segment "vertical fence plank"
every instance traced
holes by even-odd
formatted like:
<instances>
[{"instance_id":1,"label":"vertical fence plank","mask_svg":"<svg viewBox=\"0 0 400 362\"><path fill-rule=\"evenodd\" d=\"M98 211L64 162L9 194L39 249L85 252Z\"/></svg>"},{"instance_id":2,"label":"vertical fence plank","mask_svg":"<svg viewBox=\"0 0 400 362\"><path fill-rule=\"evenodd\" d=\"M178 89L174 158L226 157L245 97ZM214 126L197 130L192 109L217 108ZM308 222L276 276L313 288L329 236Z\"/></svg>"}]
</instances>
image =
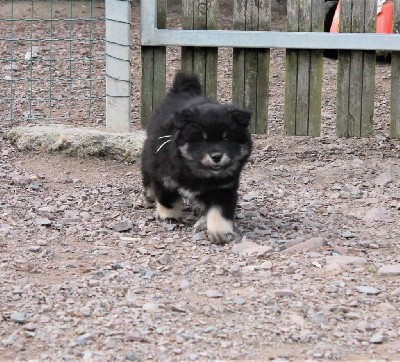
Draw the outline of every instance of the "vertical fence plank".
<instances>
[{"instance_id":1,"label":"vertical fence plank","mask_svg":"<svg viewBox=\"0 0 400 362\"><path fill-rule=\"evenodd\" d=\"M141 53L142 78L141 83L141 125L144 127L157 105L162 99L164 97L166 85L166 47L158 46L153 47L141 46ZM166 16L167 0L157 0L157 27L161 29L166 28Z\"/></svg>"},{"instance_id":2,"label":"vertical fence plank","mask_svg":"<svg viewBox=\"0 0 400 362\"><path fill-rule=\"evenodd\" d=\"M266 133L267 129L268 113L269 85L269 75L270 53L269 49L237 49L233 48L233 68L232 91L234 103L249 110L253 113L253 119L250 127L252 132L259 133ZM239 30L270 30L271 26L271 0L234 0L234 29Z\"/></svg>"},{"instance_id":3,"label":"vertical fence plank","mask_svg":"<svg viewBox=\"0 0 400 362\"><path fill-rule=\"evenodd\" d=\"M287 49L286 56L285 95L285 133L288 135L303 135L318 136L320 133L321 122L322 82L322 74L323 56L321 50L299 50ZM315 0L288 0L288 31L300 31L304 32L317 31L323 31L323 2Z\"/></svg>"},{"instance_id":4,"label":"vertical fence plank","mask_svg":"<svg viewBox=\"0 0 400 362\"><path fill-rule=\"evenodd\" d=\"M375 76L376 56L375 51L339 51L338 72L338 96L336 132L339 137L364 137L372 135L373 131L374 98L375 86ZM340 28L340 32L352 32L356 33L367 32L375 33L376 23L376 1L372 0L361 1L353 0L341 1Z\"/></svg>"},{"instance_id":5,"label":"vertical fence plank","mask_svg":"<svg viewBox=\"0 0 400 362\"><path fill-rule=\"evenodd\" d=\"M217 82L218 52L218 48L204 48L182 47L182 69L187 72L194 72L198 75L205 93L208 97L217 99ZM218 29L219 8L217 0L182 0L183 12L183 17L182 24L184 29L214 30Z\"/></svg>"},{"instance_id":6,"label":"vertical fence plank","mask_svg":"<svg viewBox=\"0 0 400 362\"><path fill-rule=\"evenodd\" d=\"M400 52L392 52L391 77L391 124L390 135L392 138L396 138L400 139L400 104L399 100L400 88ZM400 34L400 1L394 1L394 10L393 29L393 33Z\"/></svg>"}]
</instances>

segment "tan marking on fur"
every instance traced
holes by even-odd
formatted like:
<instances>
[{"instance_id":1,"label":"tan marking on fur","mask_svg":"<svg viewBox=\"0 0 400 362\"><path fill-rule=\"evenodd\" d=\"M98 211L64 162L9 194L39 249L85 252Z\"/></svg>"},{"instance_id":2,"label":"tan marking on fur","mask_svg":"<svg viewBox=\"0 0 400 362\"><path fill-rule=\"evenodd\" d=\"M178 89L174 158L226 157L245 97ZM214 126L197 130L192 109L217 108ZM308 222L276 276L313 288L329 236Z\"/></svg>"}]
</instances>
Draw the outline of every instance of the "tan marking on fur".
<instances>
[{"instance_id":1,"label":"tan marking on fur","mask_svg":"<svg viewBox=\"0 0 400 362\"><path fill-rule=\"evenodd\" d=\"M207 141L208 137L206 132L202 132L202 136L205 141L206 139Z\"/></svg>"},{"instance_id":2,"label":"tan marking on fur","mask_svg":"<svg viewBox=\"0 0 400 362\"><path fill-rule=\"evenodd\" d=\"M156 201L156 212L158 217L162 219L178 219L181 217L182 211L183 203L181 199L179 199L174 203L172 208L167 208L159 203L160 202Z\"/></svg>"},{"instance_id":3,"label":"tan marking on fur","mask_svg":"<svg viewBox=\"0 0 400 362\"><path fill-rule=\"evenodd\" d=\"M232 220L229 220L223 217L222 213L220 208L216 207L212 207L208 212L206 218L207 216L207 230L209 234L217 236L220 235L224 235L228 234L233 233L233 224Z\"/></svg>"},{"instance_id":4,"label":"tan marking on fur","mask_svg":"<svg viewBox=\"0 0 400 362\"><path fill-rule=\"evenodd\" d=\"M145 196L147 200L154 201L155 199L155 193L153 188L151 187L147 187L149 188L145 188L144 193Z\"/></svg>"},{"instance_id":5,"label":"tan marking on fur","mask_svg":"<svg viewBox=\"0 0 400 362\"><path fill-rule=\"evenodd\" d=\"M189 146L188 143L185 143L183 146L179 147L179 149L181 153L181 155L185 158L189 160L193 160L194 159L190 154L188 151Z\"/></svg>"}]
</instances>

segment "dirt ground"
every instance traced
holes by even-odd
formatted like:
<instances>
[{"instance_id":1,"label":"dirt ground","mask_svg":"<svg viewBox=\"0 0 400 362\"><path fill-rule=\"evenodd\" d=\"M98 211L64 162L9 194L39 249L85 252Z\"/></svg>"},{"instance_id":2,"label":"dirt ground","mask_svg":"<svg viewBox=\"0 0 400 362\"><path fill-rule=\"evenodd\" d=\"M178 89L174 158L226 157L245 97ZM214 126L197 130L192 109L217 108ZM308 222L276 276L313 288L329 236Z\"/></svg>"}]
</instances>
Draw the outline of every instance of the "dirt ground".
<instances>
[{"instance_id":1,"label":"dirt ground","mask_svg":"<svg viewBox=\"0 0 400 362\"><path fill-rule=\"evenodd\" d=\"M193 226L198 217L188 205L185 219L175 224L156 221L153 211L142 199L139 166L102 159L76 159L36 152L20 153L5 138L13 122L1 121L0 203L0 361L58 361L62 360L113 361L273 360L278 361L323 360L400 360L400 183L400 142L388 139L390 80L390 64L378 63L376 80L375 135L372 139L339 139L334 136L336 73L336 60L325 59L324 64L323 124L321 137L283 137L284 75L284 50L272 50L270 82L269 131L267 136L254 136L255 150L242 176L236 224L237 241L224 246L211 245L203 233L193 233ZM133 80L134 104L132 115L134 127L138 127L139 75L138 20L136 6L134 12ZM230 49L221 49L219 68L219 96L222 101L230 101ZM93 119L73 118L72 123L102 128L105 122L100 108ZM168 51L168 78L169 82L179 64L179 50L173 48ZM275 7L273 23L276 30L284 30L285 15L282 7ZM172 8L169 19L171 27L179 24L177 8ZM230 27L228 8L221 14L224 27ZM7 106L0 109L0 118L7 117ZM103 83L94 84L100 94Z\"/></svg>"}]
</instances>

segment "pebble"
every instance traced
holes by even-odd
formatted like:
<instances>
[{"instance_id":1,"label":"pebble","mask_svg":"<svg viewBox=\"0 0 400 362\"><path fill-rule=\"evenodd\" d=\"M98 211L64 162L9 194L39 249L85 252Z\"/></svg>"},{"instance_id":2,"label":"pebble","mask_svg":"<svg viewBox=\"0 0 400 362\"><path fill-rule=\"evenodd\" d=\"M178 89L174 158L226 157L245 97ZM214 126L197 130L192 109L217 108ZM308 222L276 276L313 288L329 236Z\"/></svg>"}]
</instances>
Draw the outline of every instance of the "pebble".
<instances>
[{"instance_id":1,"label":"pebble","mask_svg":"<svg viewBox=\"0 0 400 362\"><path fill-rule=\"evenodd\" d=\"M137 352L131 351L126 353L125 358L127 361L131 361L140 362L142 360L141 356Z\"/></svg>"},{"instance_id":2,"label":"pebble","mask_svg":"<svg viewBox=\"0 0 400 362\"><path fill-rule=\"evenodd\" d=\"M213 289L210 289L206 291L205 294L208 298L220 298L224 297L224 293L222 291Z\"/></svg>"},{"instance_id":3,"label":"pebble","mask_svg":"<svg viewBox=\"0 0 400 362\"><path fill-rule=\"evenodd\" d=\"M367 262L366 258L353 256L345 255L336 255L334 256L330 256L326 257L326 260L327 264L336 263L340 265L340 266L344 265L353 264L366 264Z\"/></svg>"},{"instance_id":4,"label":"pebble","mask_svg":"<svg viewBox=\"0 0 400 362\"><path fill-rule=\"evenodd\" d=\"M86 334L81 335L76 338L76 344L79 346L85 346L88 342L89 340L93 338L93 334L89 333L84 333Z\"/></svg>"},{"instance_id":5,"label":"pebble","mask_svg":"<svg viewBox=\"0 0 400 362\"><path fill-rule=\"evenodd\" d=\"M125 232L130 230L133 228L133 224L131 220L124 220L124 221L114 224L113 229L118 232Z\"/></svg>"},{"instance_id":6,"label":"pebble","mask_svg":"<svg viewBox=\"0 0 400 362\"><path fill-rule=\"evenodd\" d=\"M10 316L11 321L18 323L25 323L27 321L26 318L26 314L23 312L12 312Z\"/></svg>"},{"instance_id":7,"label":"pebble","mask_svg":"<svg viewBox=\"0 0 400 362\"><path fill-rule=\"evenodd\" d=\"M382 292L378 289L374 287L368 286L356 286L355 288L361 293L365 294L376 295Z\"/></svg>"},{"instance_id":8,"label":"pebble","mask_svg":"<svg viewBox=\"0 0 400 362\"><path fill-rule=\"evenodd\" d=\"M379 332L375 334L370 338L370 343L375 344L381 344L387 341L388 339L387 337L382 334L382 333Z\"/></svg>"},{"instance_id":9,"label":"pebble","mask_svg":"<svg viewBox=\"0 0 400 362\"><path fill-rule=\"evenodd\" d=\"M290 289L278 289L280 290L275 290L275 295L278 297L293 297L298 293L296 293Z\"/></svg>"},{"instance_id":10,"label":"pebble","mask_svg":"<svg viewBox=\"0 0 400 362\"><path fill-rule=\"evenodd\" d=\"M30 246L28 249L29 251L34 252L36 253L41 251L43 249L38 245L32 245L34 246Z\"/></svg>"},{"instance_id":11,"label":"pebble","mask_svg":"<svg viewBox=\"0 0 400 362\"><path fill-rule=\"evenodd\" d=\"M144 304L143 303L142 309L146 311L147 312L155 312L159 310L159 305L157 303L149 302Z\"/></svg>"},{"instance_id":12,"label":"pebble","mask_svg":"<svg viewBox=\"0 0 400 362\"><path fill-rule=\"evenodd\" d=\"M35 224L43 226L49 226L53 223L52 222L50 219L42 217L39 217L35 219Z\"/></svg>"},{"instance_id":13,"label":"pebble","mask_svg":"<svg viewBox=\"0 0 400 362\"><path fill-rule=\"evenodd\" d=\"M238 305L242 305L246 304L246 299L242 298L243 297L239 297L235 299L234 298L234 303Z\"/></svg>"},{"instance_id":14,"label":"pebble","mask_svg":"<svg viewBox=\"0 0 400 362\"><path fill-rule=\"evenodd\" d=\"M308 251L317 251L321 249L326 243L324 239L320 237L316 237L295 245L289 247L283 252L286 253L299 252L299 251L303 252Z\"/></svg>"},{"instance_id":15,"label":"pebble","mask_svg":"<svg viewBox=\"0 0 400 362\"><path fill-rule=\"evenodd\" d=\"M206 236L204 232L198 232L194 234L193 233L192 240L195 241L202 241L206 239Z\"/></svg>"},{"instance_id":16,"label":"pebble","mask_svg":"<svg viewBox=\"0 0 400 362\"><path fill-rule=\"evenodd\" d=\"M241 243L235 244L232 248L232 252L239 255L243 257L254 256L258 257L262 257L274 250L273 247L269 246L260 245L256 243L249 241L242 241Z\"/></svg>"},{"instance_id":17,"label":"pebble","mask_svg":"<svg viewBox=\"0 0 400 362\"><path fill-rule=\"evenodd\" d=\"M272 269L273 265L271 261L268 260L264 262L258 266L259 269L264 270L268 270Z\"/></svg>"},{"instance_id":18,"label":"pebble","mask_svg":"<svg viewBox=\"0 0 400 362\"><path fill-rule=\"evenodd\" d=\"M344 230L346 231L342 232L341 236L345 238L345 239L349 239L357 237L356 236L355 234L348 230Z\"/></svg>"},{"instance_id":19,"label":"pebble","mask_svg":"<svg viewBox=\"0 0 400 362\"><path fill-rule=\"evenodd\" d=\"M400 264L395 264L393 265L384 265L380 267L378 271L378 275L383 276L395 276L400 275Z\"/></svg>"}]
</instances>

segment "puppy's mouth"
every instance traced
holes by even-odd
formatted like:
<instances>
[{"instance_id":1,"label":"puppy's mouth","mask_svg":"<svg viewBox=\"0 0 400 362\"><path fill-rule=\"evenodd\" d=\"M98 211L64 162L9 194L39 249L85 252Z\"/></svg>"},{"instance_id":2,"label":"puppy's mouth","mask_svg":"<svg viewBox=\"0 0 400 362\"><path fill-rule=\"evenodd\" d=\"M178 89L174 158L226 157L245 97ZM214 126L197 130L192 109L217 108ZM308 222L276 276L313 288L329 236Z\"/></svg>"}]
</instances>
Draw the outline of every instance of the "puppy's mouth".
<instances>
[{"instance_id":1,"label":"puppy's mouth","mask_svg":"<svg viewBox=\"0 0 400 362\"><path fill-rule=\"evenodd\" d=\"M228 165L223 165L215 164L217 165L212 165L211 164L210 169L213 171L217 173L223 171L227 166Z\"/></svg>"}]
</instances>

